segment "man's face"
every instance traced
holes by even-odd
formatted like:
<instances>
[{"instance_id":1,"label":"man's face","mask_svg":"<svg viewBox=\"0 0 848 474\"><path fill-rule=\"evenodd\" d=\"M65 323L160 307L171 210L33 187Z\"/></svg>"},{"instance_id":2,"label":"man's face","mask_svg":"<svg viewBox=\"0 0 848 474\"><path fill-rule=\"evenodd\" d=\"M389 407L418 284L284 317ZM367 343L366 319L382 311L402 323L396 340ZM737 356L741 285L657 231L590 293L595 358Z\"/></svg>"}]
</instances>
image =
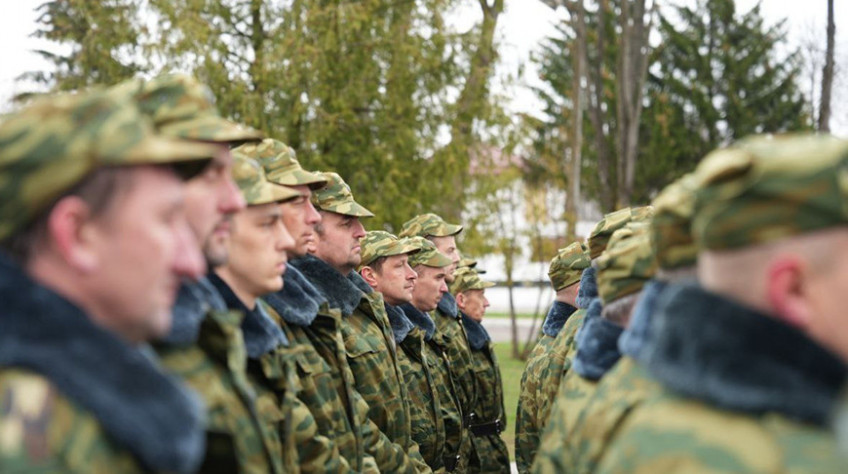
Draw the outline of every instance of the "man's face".
<instances>
[{"instance_id":1,"label":"man's face","mask_svg":"<svg viewBox=\"0 0 848 474\"><path fill-rule=\"evenodd\" d=\"M283 218L285 224L295 241L295 247L292 254L299 257L316 251L316 234L313 227L321 221L321 215L314 207L310 200L311 192L310 188L306 185L290 186L300 192L302 196L285 202L280 204L283 209Z\"/></svg>"},{"instance_id":2,"label":"man's face","mask_svg":"<svg viewBox=\"0 0 848 474\"><path fill-rule=\"evenodd\" d=\"M454 236L432 237L427 238L432 241L435 246L440 252L448 257L452 260L452 264L445 268L446 272L446 281L449 283L453 282L454 278L454 273L460 260L460 256Z\"/></svg>"},{"instance_id":3,"label":"man's face","mask_svg":"<svg viewBox=\"0 0 848 474\"><path fill-rule=\"evenodd\" d=\"M358 266L361 261L361 254L360 239L364 237L366 233L358 217L344 215L332 212L321 211L323 231L318 234L317 245L315 256L321 259L341 273L346 275Z\"/></svg>"},{"instance_id":4,"label":"man's face","mask_svg":"<svg viewBox=\"0 0 848 474\"><path fill-rule=\"evenodd\" d=\"M172 171L160 167L140 166L133 170L127 188L116 195L114 202L106 213L94 219L81 229L91 239L93 251L91 279L87 284L104 320L100 322L129 341L136 343L163 336L169 331L171 323L171 309L182 278L199 278L206 269L197 241L186 217L184 203L184 185Z\"/></svg>"},{"instance_id":5,"label":"man's face","mask_svg":"<svg viewBox=\"0 0 848 474\"><path fill-rule=\"evenodd\" d=\"M222 146L218 154L205 171L187 182L185 202L187 218L198 240L202 243L204 255L210 266L219 266L227 261L227 240L229 236L232 215L245 208L245 201L236 184L231 177L232 157L228 149Z\"/></svg>"},{"instance_id":6,"label":"man's face","mask_svg":"<svg viewBox=\"0 0 848 474\"><path fill-rule=\"evenodd\" d=\"M484 316L486 310L489 305L489 302L485 296L485 289L476 289L474 290L468 290L457 296L457 303L459 308L474 321L481 322Z\"/></svg>"},{"instance_id":7,"label":"man's face","mask_svg":"<svg viewBox=\"0 0 848 474\"><path fill-rule=\"evenodd\" d=\"M391 305L396 306L412 301L413 291L418 277L416 272L408 265L408 255L404 254L387 257L378 271L373 272L378 285L373 288L383 294L385 301Z\"/></svg>"},{"instance_id":8,"label":"man's face","mask_svg":"<svg viewBox=\"0 0 848 474\"><path fill-rule=\"evenodd\" d=\"M287 254L294 246L294 241L283 223L282 209L278 203L270 203L260 205L250 206L233 217L233 228L228 247L229 253L229 261L219 269L228 276L227 281L239 297L257 298L281 289L283 285L282 276L286 271Z\"/></svg>"},{"instance_id":9,"label":"man's face","mask_svg":"<svg viewBox=\"0 0 848 474\"><path fill-rule=\"evenodd\" d=\"M413 290L412 303L419 311L428 312L434 310L437 306L443 295L447 290L446 279L445 281L447 267L437 268L420 265L415 267L415 270L418 275L418 279Z\"/></svg>"}]
</instances>

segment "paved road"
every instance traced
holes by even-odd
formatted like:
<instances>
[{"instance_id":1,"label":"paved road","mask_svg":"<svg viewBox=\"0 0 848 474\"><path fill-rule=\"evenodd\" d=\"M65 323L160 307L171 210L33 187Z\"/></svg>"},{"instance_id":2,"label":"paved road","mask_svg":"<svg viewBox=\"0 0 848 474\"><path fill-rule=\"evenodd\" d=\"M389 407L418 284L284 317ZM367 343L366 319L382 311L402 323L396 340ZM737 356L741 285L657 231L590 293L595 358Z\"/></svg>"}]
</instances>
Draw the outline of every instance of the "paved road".
<instances>
[{"instance_id":1,"label":"paved road","mask_svg":"<svg viewBox=\"0 0 848 474\"><path fill-rule=\"evenodd\" d=\"M511 320L508 318L491 318L483 320L483 325L489 333L494 342L507 342L511 341ZM532 319L524 318L520 318L515 321L517 321L519 341L523 342L527 340L527 336L531 329ZM535 330L538 331L543 319L541 317L536 320L536 326Z\"/></svg>"}]
</instances>

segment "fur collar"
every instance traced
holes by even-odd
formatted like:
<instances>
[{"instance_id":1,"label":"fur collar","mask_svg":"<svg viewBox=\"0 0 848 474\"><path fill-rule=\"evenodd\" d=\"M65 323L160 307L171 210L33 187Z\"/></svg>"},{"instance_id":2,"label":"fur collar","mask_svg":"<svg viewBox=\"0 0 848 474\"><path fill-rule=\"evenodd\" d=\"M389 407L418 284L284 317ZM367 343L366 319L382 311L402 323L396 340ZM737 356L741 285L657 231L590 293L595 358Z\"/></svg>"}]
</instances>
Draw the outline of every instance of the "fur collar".
<instances>
[{"instance_id":1,"label":"fur collar","mask_svg":"<svg viewBox=\"0 0 848 474\"><path fill-rule=\"evenodd\" d=\"M287 270L284 275L284 286L280 291L264 296L263 300L271 306L286 322L305 327L310 326L316 317L322 304L326 303L326 299L306 278L294 265L288 265Z\"/></svg>"},{"instance_id":2,"label":"fur collar","mask_svg":"<svg viewBox=\"0 0 848 474\"><path fill-rule=\"evenodd\" d=\"M223 279L212 273L209 277L210 282L218 291L229 309L241 311L244 315L241 326L246 352L250 358L256 359L280 346L288 346L289 342L279 325L274 322L258 302L252 310L245 306Z\"/></svg>"},{"instance_id":3,"label":"fur collar","mask_svg":"<svg viewBox=\"0 0 848 474\"><path fill-rule=\"evenodd\" d=\"M654 332L647 355L647 369L663 384L677 392L729 410L755 414L776 412L795 419L820 425L824 424L846 379L846 368L844 364L801 332L777 320L730 300L708 292L695 285L676 285L669 288L667 296L661 299L654 317Z\"/></svg>"},{"instance_id":4,"label":"fur collar","mask_svg":"<svg viewBox=\"0 0 848 474\"><path fill-rule=\"evenodd\" d=\"M153 471L195 472L203 459L205 441L202 405L198 398L174 378L163 373L144 349L130 346L108 331L92 323L82 310L59 295L33 281L16 265L0 260L0 300L4 303L0 321L0 366L22 368L43 375L63 394L92 414L111 438L134 455L141 464Z\"/></svg>"},{"instance_id":5,"label":"fur collar","mask_svg":"<svg viewBox=\"0 0 848 474\"><path fill-rule=\"evenodd\" d=\"M187 345L197 342L202 321L210 310L226 310L226 305L220 295L207 278L202 278L197 282L184 282L180 288L175 305L172 310L172 327L167 336L160 341L166 344L177 345Z\"/></svg>"},{"instance_id":6,"label":"fur collar","mask_svg":"<svg viewBox=\"0 0 848 474\"><path fill-rule=\"evenodd\" d=\"M459 319L459 314L457 304L454 296L449 292L445 292L442 297L437 306L437 311L444 315L455 319Z\"/></svg>"},{"instance_id":7,"label":"fur collar","mask_svg":"<svg viewBox=\"0 0 848 474\"><path fill-rule=\"evenodd\" d=\"M384 302L384 305L388 318L390 322L396 344L400 344L415 326L406 316L400 308Z\"/></svg>"},{"instance_id":8,"label":"fur collar","mask_svg":"<svg viewBox=\"0 0 848 474\"><path fill-rule=\"evenodd\" d=\"M358 272L353 271L348 274L347 279L351 281L357 288L365 294L370 294L374 292L373 288L364 280Z\"/></svg>"},{"instance_id":9,"label":"fur collar","mask_svg":"<svg viewBox=\"0 0 848 474\"><path fill-rule=\"evenodd\" d=\"M576 372L585 378L593 380L598 380L622 357L618 350L618 339L622 332L623 328L601 317L602 306L600 299L596 298L589 306L583 324L577 334L577 350L574 360L574 368Z\"/></svg>"},{"instance_id":10,"label":"fur collar","mask_svg":"<svg viewBox=\"0 0 848 474\"><path fill-rule=\"evenodd\" d=\"M410 303L405 303L399 307L411 323L425 331L425 340L429 341L433 338L436 328L435 323L432 319L429 314L420 311Z\"/></svg>"},{"instance_id":11,"label":"fur collar","mask_svg":"<svg viewBox=\"0 0 848 474\"><path fill-rule=\"evenodd\" d=\"M481 323L473 320L463 312L460 312L462 322L467 334L469 344L473 350L480 350L487 346L491 339L488 333Z\"/></svg>"},{"instance_id":12,"label":"fur collar","mask_svg":"<svg viewBox=\"0 0 848 474\"><path fill-rule=\"evenodd\" d=\"M554 301L547 315L542 328L542 332L547 336L554 337L558 334L568 319L576 310L578 309L566 303L558 301Z\"/></svg>"},{"instance_id":13,"label":"fur collar","mask_svg":"<svg viewBox=\"0 0 848 474\"><path fill-rule=\"evenodd\" d=\"M588 267L582 271L580 285L576 302L578 308L587 309L594 298L598 297L598 291L596 277L596 269L593 267Z\"/></svg>"},{"instance_id":14,"label":"fur collar","mask_svg":"<svg viewBox=\"0 0 848 474\"><path fill-rule=\"evenodd\" d=\"M635 306L627 328L623 332L619 340L619 348L620 352L638 361L645 361L642 357L643 349L650 337L653 315L656 310L658 299L670 283L655 279L651 279L645 285Z\"/></svg>"},{"instance_id":15,"label":"fur collar","mask_svg":"<svg viewBox=\"0 0 848 474\"><path fill-rule=\"evenodd\" d=\"M290 266L294 266L314 287L328 303L331 308L337 308L341 310L343 316L349 316L358 306L364 293L354 283L354 282L322 260L310 255L292 261Z\"/></svg>"}]
</instances>

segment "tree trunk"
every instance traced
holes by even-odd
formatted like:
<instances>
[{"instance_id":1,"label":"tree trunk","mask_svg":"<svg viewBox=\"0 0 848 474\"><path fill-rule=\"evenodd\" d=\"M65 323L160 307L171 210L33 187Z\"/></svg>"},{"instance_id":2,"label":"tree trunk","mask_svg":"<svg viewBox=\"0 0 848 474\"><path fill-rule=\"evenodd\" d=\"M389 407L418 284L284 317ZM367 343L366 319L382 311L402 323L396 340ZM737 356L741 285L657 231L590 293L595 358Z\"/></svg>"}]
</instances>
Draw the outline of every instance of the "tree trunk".
<instances>
[{"instance_id":1,"label":"tree trunk","mask_svg":"<svg viewBox=\"0 0 848 474\"><path fill-rule=\"evenodd\" d=\"M818 123L818 130L824 132L830 132L829 124L831 113L831 105L832 87L834 72L835 27L834 14L834 0L828 0L827 45L825 63L822 72L821 100Z\"/></svg>"},{"instance_id":2,"label":"tree trunk","mask_svg":"<svg viewBox=\"0 0 848 474\"><path fill-rule=\"evenodd\" d=\"M583 137L583 94L582 77L583 79L586 53L585 28L585 12L583 0L575 0L573 3L572 18L573 29L577 32L572 51L572 60L574 69L572 90L573 98L573 109L572 113L573 129L571 140L571 171L569 179L569 190L566 207L567 211L568 230L567 235L569 240L576 240L576 227L579 220L579 207L581 188L582 155ZM576 9L576 19L574 15Z\"/></svg>"},{"instance_id":3,"label":"tree trunk","mask_svg":"<svg viewBox=\"0 0 848 474\"><path fill-rule=\"evenodd\" d=\"M617 199L617 192L612 174L613 170L607 138L609 124L603 109L604 103L604 69L605 43L606 37L605 18L609 11L608 0L600 0L599 11L599 22L596 46L597 50L593 68L588 68L587 79L590 92L587 105L590 119L595 130L595 150L597 154L598 174L600 185L600 193L599 200L604 213L614 210ZM585 45L586 24L585 19L580 25L581 31L576 34L583 36ZM587 48L584 48L584 63L590 65Z\"/></svg>"}]
</instances>

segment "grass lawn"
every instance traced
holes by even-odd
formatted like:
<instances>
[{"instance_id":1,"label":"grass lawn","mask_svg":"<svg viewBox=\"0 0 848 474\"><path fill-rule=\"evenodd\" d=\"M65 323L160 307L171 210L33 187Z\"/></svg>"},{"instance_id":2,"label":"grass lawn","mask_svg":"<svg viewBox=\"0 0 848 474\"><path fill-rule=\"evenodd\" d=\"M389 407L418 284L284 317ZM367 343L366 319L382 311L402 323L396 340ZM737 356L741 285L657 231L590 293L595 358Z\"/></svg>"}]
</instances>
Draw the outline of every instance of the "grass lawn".
<instances>
[{"instance_id":1,"label":"grass lawn","mask_svg":"<svg viewBox=\"0 0 848 474\"><path fill-rule=\"evenodd\" d=\"M520 382L525 363L521 360L512 358L511 353L511 343L507 342L503 342L494 344L495 351L500 367L503 384L504 394L504 399L507 421L507 427L502 436L506 443L510 454L510 459L514 461L515 418L518 398L520 390Z\"/></svg>"},{"instance_id":2,"label":"grass lawn","mask_svg":"<svg viewBox=\"0 0 848 474\"><path fill-rule=\"evenodd\" d=\"M500 313L496 312L486 311L485 316L487 318L509 318L509 313ZM533 313L516 313L516 317L520 319L526 318L527 319L533 319ZM545 317L543 315L539 317Z\"/></svg>"}]
</instances>

